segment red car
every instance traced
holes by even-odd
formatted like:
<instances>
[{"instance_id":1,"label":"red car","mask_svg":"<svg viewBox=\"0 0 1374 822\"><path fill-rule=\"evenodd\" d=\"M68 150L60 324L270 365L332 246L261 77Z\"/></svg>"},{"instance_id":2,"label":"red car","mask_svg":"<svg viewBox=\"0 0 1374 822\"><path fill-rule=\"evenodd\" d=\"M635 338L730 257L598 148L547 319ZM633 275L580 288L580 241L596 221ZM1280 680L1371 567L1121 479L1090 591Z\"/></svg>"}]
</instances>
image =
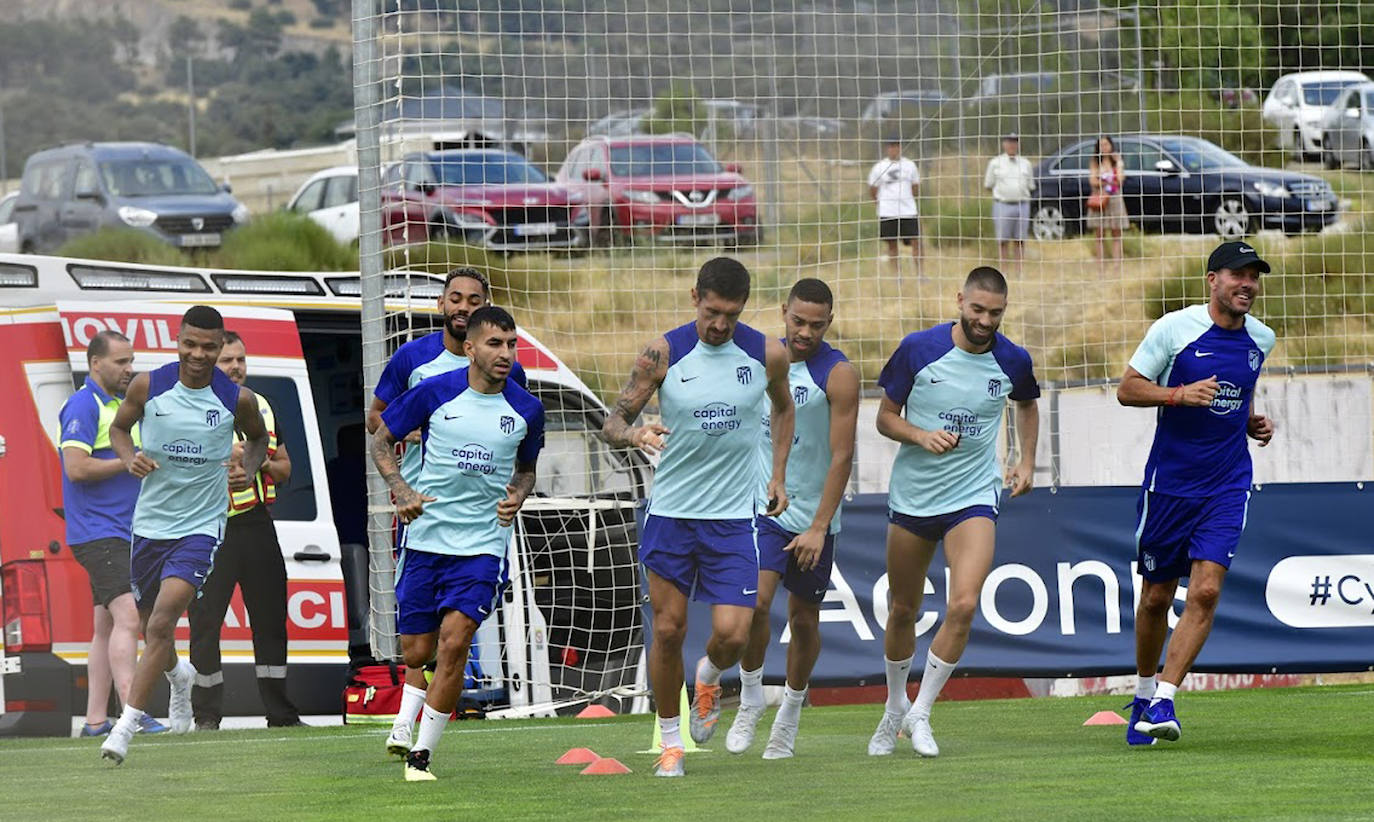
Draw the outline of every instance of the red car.
<instances>
[{"instance_id":1,"label":"red car","mask_svg":"<svg viewBox=\"0 0 1374 822\"><path fill-rule=\"evenodd\" d=\"M763 237L758 221L758 205L752 184L740 174L738 165L717 162L706 147L689 135L630 135L589 137L570 152L556 176L557 182L584 194L589 212L589 233L592 244L605 245L627 236L642 236L666 242L724 241L731 244L757 244Z\"/></svg>"},{"instance_id":2,"label":"red car","mask_svg":"<svg viewBox=\"0 0 1374 822\"><path fill-rule=\"evenodd\" d=\"M583 193L550 182L542 172L518 154L481 148L415 153L387 169L382 180L382 219L385 242L390 244L417 243L451 238L487 248L502 251L576 247L585 244L588 214Z\"/></svg>"}]
</instances>

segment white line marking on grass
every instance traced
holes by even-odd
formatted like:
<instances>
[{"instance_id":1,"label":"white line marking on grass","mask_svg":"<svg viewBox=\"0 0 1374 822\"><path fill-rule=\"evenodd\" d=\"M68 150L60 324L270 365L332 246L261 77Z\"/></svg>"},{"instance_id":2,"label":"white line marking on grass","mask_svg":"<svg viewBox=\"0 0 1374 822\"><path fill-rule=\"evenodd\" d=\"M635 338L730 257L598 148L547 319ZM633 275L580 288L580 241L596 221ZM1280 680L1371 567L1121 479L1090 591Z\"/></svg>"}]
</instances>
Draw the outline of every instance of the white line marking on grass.
<instances>
[{"instance_id":1,"label":"white line marking on grass","mask_svg":"<svg viewBox=\"0 0 1374 822\"><path fill-rule=\"evenodd\" d=\"M339 733L324 735L301 735L249 738L237 738L235 731L223 731L213 732L218 739L196 739L174 742L170 739L164 740L149 740L145 743L134 742L134 750L146 744L176 744L180 746L230 744L240 745L308 741L320 741L382 737L389 731L389 726L357 733ZM603 723L552 724L538 725L474 728L449 727L446 733L463 735L538 731L547 732L583 729L608 726ZM45 752L98 751L98 745L85 744L40 749ZM0 745L0 754L15 754L32 755L37 749L20 745Z\"/></svg>"}]
</instances>

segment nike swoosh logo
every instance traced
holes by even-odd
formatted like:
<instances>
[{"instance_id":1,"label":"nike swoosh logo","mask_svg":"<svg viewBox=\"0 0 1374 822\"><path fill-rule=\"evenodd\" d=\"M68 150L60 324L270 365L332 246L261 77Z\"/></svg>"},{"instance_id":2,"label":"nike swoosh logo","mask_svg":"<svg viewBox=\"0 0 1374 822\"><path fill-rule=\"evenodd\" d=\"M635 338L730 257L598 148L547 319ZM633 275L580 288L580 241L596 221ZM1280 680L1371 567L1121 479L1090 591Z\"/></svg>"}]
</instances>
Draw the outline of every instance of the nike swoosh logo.
<instances>
[{"instance_id":1,"label":"nike swoosh logo","mask_svg":"<svg viewBox=\"0 0 1374 822\"><path fill-rule=\"evenodd\" d=\"M1212 356L1215 352L1209 352L1193 351L1194 355L1199 358L1204 357Z\"/></svg>"},{"instance_id":2,"label":"nike swoosh logo","mask_svg":"<svg viewBox=\"0 0 1374 822\"><path fill-rule=\"evenodd\" d=\"M479 612L485 615L489 615L490 611L487 607L478 607Z\"/></svg>"},{"instance_id":3,"label":"nike swoosh logo","mask_svg":"<svg viewBox=\"0 0 1374 822\"><path fill-rule=\"evenodd\" d=\"M697 379L701 375L694 375L696 376L688 377L684 376L680 377L680 381L684 383Z\"/></svg>"},{"instance_id":4,"label":"nike swoosh logo","mask_svg":"<svg viewBox=\"0 0 1374 822\"><path fill-rule=\"evenodd\" d=\"M741 592L745 595L752 595L757 593L757 589L745 589Z\"/></svg>"},{"instance_id":5,"label":"nike swoosh logo","mask_svg":"<svg viewBox=\"0 0 1374 822\"><path fill-rule=\"evenodd\" d=\"M462 417L462 415L452 415L454 416L445 415L444 418L447 421L458 419Z\"/></svg>"},{"instance_id":6,"label":"nike swoosh logo","mask_svg":"<svg viewBox=\"0 0 1374 822\"><path fill-rule=\"evenodd\" d=\"M814 593L815 596L819 596L825 593L826 589L822 588L823 589L816 589Z\"/></svg>"},{"instance_id":7,"label":"nike swoosh logo","mask_svg":"<svg viewBox=\"0 0 1374 822\"><path fill-rule=\"evenodd\" d=\"M930 384L937 384L946 381L945 379L933 379L933 378L930 380Z\"/></svg>"},{"instance_id":8,"label":"nike swoosh logo","mask_svg":"<svg viewBox=\"0 0 1374 822\"><path fill-rule=\"evenodd\" d=\"M170 415L172 412L155 412L155 416L159 417L164 416Z\"/></svg>"}]
</instances>

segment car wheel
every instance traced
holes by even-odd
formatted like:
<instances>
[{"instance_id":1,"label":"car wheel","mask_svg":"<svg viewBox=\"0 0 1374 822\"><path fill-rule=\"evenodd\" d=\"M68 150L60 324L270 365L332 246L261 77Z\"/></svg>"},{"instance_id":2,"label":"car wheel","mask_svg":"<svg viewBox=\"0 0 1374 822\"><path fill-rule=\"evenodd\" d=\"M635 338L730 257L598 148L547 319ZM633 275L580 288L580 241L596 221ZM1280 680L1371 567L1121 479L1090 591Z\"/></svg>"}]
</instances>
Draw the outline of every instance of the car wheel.
<instances>
[{"instance_id":1,"label":"car wheel","mask_svg":"<svg viewBox=\"0 0 1374 822\"><path fill-rule=\"evenodd\" d=\"M1036 239L1042 241L1065 239L1069 234L1068 220L1062 209L1056 204L1045 204L1037 207L1031 216L1031 234Z\"/></svg>"},{"instance_id":2,"label":"car wheel","mask_svg":"<svg viewBox=\"0 0 1374 822\"><path fill-rule=\"evenodd\" d=\"M1235 196L1226 196L1219 201L1213 213L1213 229L1216 234L1226 240L1235 240L1247 236L1250 232L1250 216L1243 200Z\"/></svg>"},{"instance_id":3,"label":"car wheel","mask_svg":"<svg viewBox=\"0 0 1374 822\"><path fill-rule=\"evenodd\" d=\"M1322 142L1322 161L1325 168L1329 170L1334 170L1340 168L1341 164L1339 159L1332 149L1329 136L1324 136Z\"/></svg>"},{"instance_id":4,"label":"car wheel","mask_svg":"<svg viewBox=\"0 0 1374 822\"><path fill-rule=\"evenodd\" d=\"M1374 167L1374 150L1367 139L1361 141L1361 150L1358 167L1362 170L1368 170Z\"/></svg>"}]
</instances>

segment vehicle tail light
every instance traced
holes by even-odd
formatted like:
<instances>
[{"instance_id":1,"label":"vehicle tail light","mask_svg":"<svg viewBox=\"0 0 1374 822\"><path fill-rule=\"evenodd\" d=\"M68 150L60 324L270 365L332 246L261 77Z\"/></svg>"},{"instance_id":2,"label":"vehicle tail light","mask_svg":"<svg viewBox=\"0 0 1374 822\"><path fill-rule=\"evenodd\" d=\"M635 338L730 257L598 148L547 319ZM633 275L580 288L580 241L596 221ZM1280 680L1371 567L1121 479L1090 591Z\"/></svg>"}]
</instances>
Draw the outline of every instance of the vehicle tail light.
<instances>
[{"instance_id":1,"label":"vehicle tail light","mask_svg":"<svg viewBox=\"0 0 1374 822\"><path fill-rule=\"evenodd\" d=\"M0 596L3 600L3 638L5 650L10 653L51 650L50 614L48 585L44 563L36 559L11 562L0 569Z\"/></svg>"}]
</instances>

